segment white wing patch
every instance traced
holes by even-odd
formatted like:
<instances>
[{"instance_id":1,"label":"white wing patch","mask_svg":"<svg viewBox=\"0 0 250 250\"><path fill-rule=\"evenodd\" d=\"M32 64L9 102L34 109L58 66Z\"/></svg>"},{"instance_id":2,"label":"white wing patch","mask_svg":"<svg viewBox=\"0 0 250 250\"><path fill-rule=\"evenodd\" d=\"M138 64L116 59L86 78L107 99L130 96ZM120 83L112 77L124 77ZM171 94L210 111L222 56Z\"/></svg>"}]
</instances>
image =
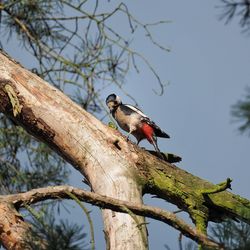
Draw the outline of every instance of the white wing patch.
<instances>
[{"instance_id":1,"label":"white wing patch","mask_svg":"<svg viewBox=\"0 0 250 250\"><path fill-rule=\"evenodd\" d=\"M128 107L142 116L149 119L147 115L146 115L139 109L133 106L128 104L125 104L123 105Z\"/></svg>"}]
</instances>

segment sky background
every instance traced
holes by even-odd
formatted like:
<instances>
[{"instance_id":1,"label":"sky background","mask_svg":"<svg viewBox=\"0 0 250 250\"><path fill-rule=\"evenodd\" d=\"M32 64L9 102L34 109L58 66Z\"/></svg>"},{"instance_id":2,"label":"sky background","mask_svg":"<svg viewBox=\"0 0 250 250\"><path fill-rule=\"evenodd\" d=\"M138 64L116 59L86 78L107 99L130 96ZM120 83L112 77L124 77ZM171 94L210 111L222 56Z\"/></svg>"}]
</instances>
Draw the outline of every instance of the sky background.
<instances>
[{"instance_id":1,"label":"sky background","mask_svg":"<svg viewBox=\"0 0 250 250\"><path fill-rule=\"evenodd\" d=\"M153 90L160 90L156 79L142 61L138 60L140 75L131 70L126 79L125 89L137 100L141 109L165 131L170 135L171 139L159 139L159 148L165 152L172 152L181 156L183 160L177 166L195 175L214 183L222 182L228 177L233 178L232 191L250 200L249 184L250 138L245 135L240 135L237 129L239 124L233 122L233 118L230 113L232 105L244 97L246 87L250 85L249 62L250 37L245 34L242 34L236 20L228 25L224 25L224 21L219 21L220 7L220 1L211 0L207 1L196 0L184 1L177 0L173 1L165 0L147 1L140 0L136 1L125 1L132 13L142 22L152 22L160 20L170 20L170 23L154 28L153 33L157 41L170 48L171 52L167 53L151 45L142 33L133 42L132 46L144 55L156 69L163 81L168 82L163 96L156 95ZM151 249L165 249L164 244L168 244L172 250L178 249L178 233L162 223L149 220L149 242ZM89 206L94 211L90 214L95 222L97 250L104 250L104 240L100 213L95 209ZM5 49L13 58L20 61L25 65L29 65L15 41L11 41ZM145 203L170 209L174 209L165 202L153 199L149 195L145 197ZM116 88L108 88L103 93L103 98L113 92L121 96L124 103L131 103L131 100ZM70 218L78 222L81 217L87 231L88 226L80 209L75 209ZM74 171L70 183L75 186L82 187L82 177ZM113 25L121 29L126 26L126 20L122 20ZM140 145L152 149L151 145L145 142Z\"/></svg>"}]
</instances>

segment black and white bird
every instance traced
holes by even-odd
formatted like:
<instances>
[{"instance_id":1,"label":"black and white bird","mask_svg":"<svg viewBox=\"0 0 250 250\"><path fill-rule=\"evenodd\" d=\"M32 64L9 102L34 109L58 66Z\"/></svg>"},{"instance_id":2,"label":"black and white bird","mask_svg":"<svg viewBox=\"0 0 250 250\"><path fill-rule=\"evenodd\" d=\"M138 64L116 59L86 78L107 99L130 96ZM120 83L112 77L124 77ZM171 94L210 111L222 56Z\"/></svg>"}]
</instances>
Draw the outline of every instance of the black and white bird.
<instances>
[{"instance_id":1,"label":"black and white bird","mask_svg":"<svg viewBox=\"0 0 250 250\"><path fill-rule=\"evenodd\" d=\"M106 99L106 103L112 115L117 122L120 127L128 133L127 141L131 133L137 140L137 146L141 140L146 139L152 144L160 156L161 154L157 144L157 137L170 138L170 136L163 131L147 116L139 109L131 105L122 103L120 97L114 94L110 94Z\"/></svg>"}]
</instances>

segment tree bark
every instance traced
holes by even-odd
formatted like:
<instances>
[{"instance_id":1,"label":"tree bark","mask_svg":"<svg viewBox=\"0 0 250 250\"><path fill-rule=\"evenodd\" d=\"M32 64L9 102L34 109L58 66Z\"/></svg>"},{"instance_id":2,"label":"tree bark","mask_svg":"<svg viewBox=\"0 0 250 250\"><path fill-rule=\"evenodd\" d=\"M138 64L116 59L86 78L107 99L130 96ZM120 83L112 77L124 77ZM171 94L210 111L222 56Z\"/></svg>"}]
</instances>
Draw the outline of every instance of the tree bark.
<instances>
[{"instance_id":1,"label":"tree bark","mask_svg":"<svg viewBox=\"0 0 250 250\"><path fill-rule=\"evenodd\" d=\"M4 201L0 201L0 238L1 242L5 247L6 249L11 250L16 250L31 249L25 242L27 238L29 230L30 229L28 224L24 222L22 217L16 210L13 205Z\"/></svg>"},{"instance_id":2,"label":"tree bark","mask_svg":"<svg viewBox=\"0 0 250 250\"><path fill-rule=\"evenodd\" d=\"M161 160L130 142L127 142L120 132L103 124L97 119L82 109L57 89L23 68L4 54L0 54L0 111L13 119L30 133L39 139L45 142L69 162L88 179L94 192L114 198L140 205L142 204L142 194L146 192L154 194L176 205L183 210L189 213L199 232L206 233L206 227L209 220L220 221L226 217L237 218L250 224L250 202L225 190L229 186L225 185L225 189L220 189L221 185L216 186L168 163ZM143 217L126 214L104 209L103 214L104 226L110 249L147 249L147 236ZM206 192L212 189L216 192Z\"/></svg>"},{"instance_id":3,"label":"tree bark","mask_svg":"<svg viewBox=\"0 0 250 250\"><path fill-rule=\"evenodd\" d=\"M41 140L45 142L62 156L87 178L94 192L122 200L130 201L135 203L142 204L142 186L138 184L138 175L135 170L135 162L138 157L136 152L131 152L129 145L123 139L119 132L114 133L113 129L106 126L93 116L82 109L61 92L47 83L37 76L31 73L1 54L0 59L0 110L13 119L30 133ZM111 249L147 249L147 238L144 218L139 216L135 216L136 220L128 214L114 212L104 209L103 216L105 234ZM114 143L119 140L119 147Z\"/></svg>"}]
</instances>

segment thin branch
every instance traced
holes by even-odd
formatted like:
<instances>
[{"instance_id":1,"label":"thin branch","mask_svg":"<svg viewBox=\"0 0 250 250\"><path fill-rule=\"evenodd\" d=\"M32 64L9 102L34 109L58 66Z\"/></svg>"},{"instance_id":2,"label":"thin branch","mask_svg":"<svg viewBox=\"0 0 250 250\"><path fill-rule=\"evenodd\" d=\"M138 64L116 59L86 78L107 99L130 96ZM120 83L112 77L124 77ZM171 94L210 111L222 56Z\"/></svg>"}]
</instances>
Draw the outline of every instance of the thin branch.
<instances>
[{"instance_id":1,"label":"thin branch","mask_svg":"<svg viewBox=\"0 0 250 250\"><path fill-rule=\"evenodd\" d=\"M109 209L119 212L126 212L128 209L134 213L141 216L145 216L151 218L164 222L178 230L184 235L205 246L209 247L213 247L213 249L223 249L219 244L210 239L205 235L199 232L183 220L179 218L173 213L156 207L145 205L141 205L135 204L125 201L123 201L80 189L64 185L66 186L57 186L34 189L30 191L23 193L8 195L0 196L0 200L7 202L13 203L17 208L23 207L32 204L49 199L68 199L72 198L67 194L70 193L77 197L79 200L84 201L102 208Z\"/></svg>"}]
</instances>

